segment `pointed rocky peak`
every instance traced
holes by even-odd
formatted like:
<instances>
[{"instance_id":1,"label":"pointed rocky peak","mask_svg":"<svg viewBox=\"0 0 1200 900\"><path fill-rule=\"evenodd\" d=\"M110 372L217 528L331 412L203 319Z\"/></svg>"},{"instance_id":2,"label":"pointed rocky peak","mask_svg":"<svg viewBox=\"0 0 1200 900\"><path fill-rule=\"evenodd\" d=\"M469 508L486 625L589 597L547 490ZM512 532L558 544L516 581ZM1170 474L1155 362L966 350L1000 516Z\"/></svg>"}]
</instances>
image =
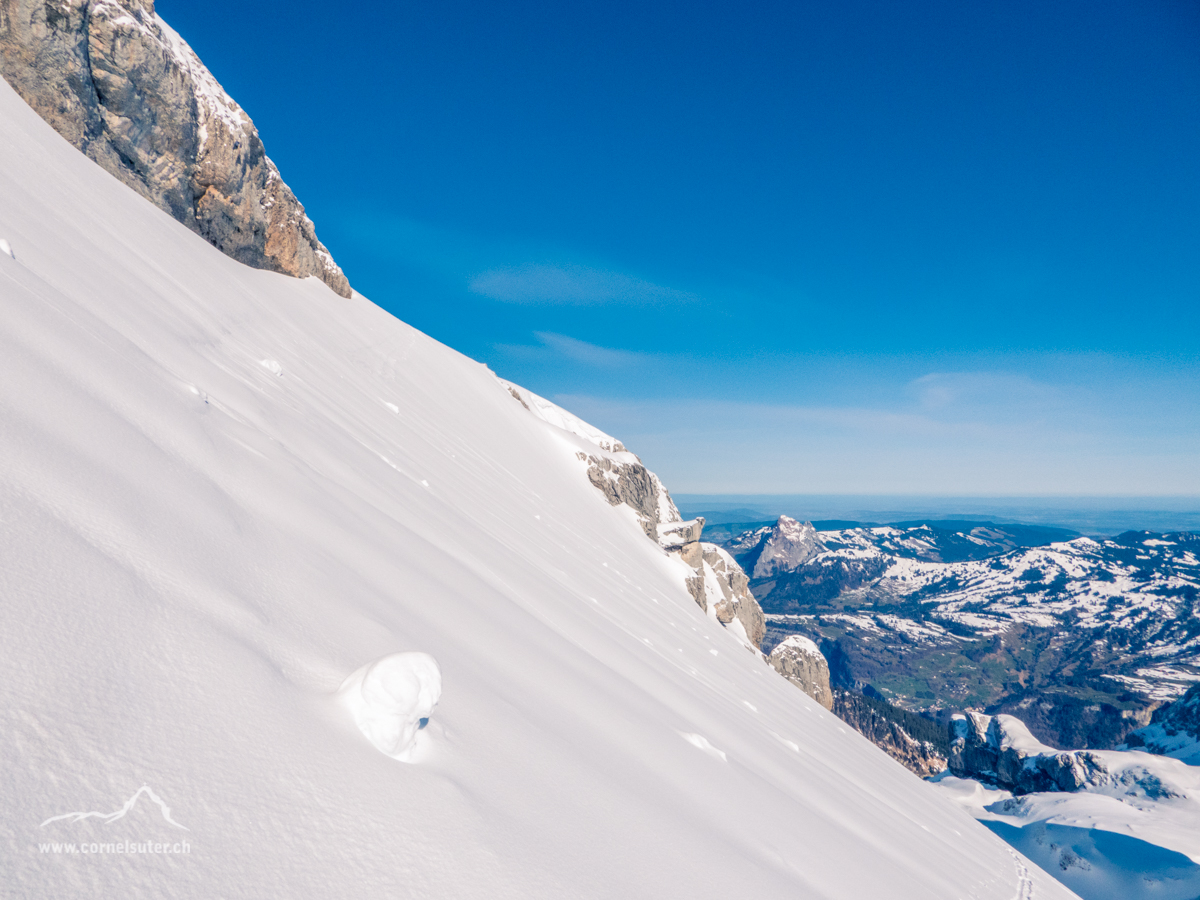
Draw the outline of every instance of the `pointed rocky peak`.
<instances>
[{"instance_id":1,"label":"pointed rocky peak","mask_svg":"<svg viewBox=\"0 0 1200 900\"><path fill-rule=\"evenodd\" d=\"M794 571L826 549L820 540L816 530L810 521L802 523L787 516L780 516L774 528L764 543L752 570L752 578L763 578Z\"/></svg>"}]
</instances>

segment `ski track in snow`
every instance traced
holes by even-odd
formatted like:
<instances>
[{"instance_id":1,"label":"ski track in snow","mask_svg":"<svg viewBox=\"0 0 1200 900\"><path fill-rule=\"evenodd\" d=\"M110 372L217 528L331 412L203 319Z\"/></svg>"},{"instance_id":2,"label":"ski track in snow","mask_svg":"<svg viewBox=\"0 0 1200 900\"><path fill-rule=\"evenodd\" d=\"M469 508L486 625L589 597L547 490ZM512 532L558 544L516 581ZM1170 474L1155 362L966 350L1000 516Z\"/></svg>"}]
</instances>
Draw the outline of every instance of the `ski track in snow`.
<instances>
[{"instance_id":1,"label":"ski track in snow","mask_svg":"<svg viewBox=\"0 0 1200 900\"><path fill-rule=\"evenodd\" d=\"M1013 900L1034 900L1034 883L1029 870L1019 853L1015 851L1010 851L1016 864L1018 880L1018 891Z\"/></svg>"}]
</instances>

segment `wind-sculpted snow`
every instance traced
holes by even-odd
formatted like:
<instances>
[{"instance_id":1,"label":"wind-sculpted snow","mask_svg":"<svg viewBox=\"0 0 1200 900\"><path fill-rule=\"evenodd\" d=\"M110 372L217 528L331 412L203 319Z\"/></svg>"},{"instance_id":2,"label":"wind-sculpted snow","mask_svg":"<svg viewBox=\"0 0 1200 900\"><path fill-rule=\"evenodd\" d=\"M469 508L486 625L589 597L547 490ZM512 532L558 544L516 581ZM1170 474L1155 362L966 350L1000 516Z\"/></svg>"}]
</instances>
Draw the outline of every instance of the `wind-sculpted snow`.
<instances>
[{"instance_id":1,"label":"wind-sculpted snow","mask_svg":"<svg viewBox=\"0 0 1200 900\"><path fill-rule=\"evenodd\" d=\"M0 773L0 894L17 897L337 898L824 898L828 900L1013 900L1021 881L1006 845L781 678L688 595L683 563L646 536L631 508L610 505L576 457L580 439L529 414L486 368L420 334L358 296L340 300L321 283L241 266L120 184L62 140L6 86L0 88L0 230L18 257L0 256ZM370 661L410 648L436 658L445 690L417 745L419 765L400 765L367 742L336 695L346 676ZM39 842L177 841L186 834L190 853L99 858L39 851ZM179 831L143 800L118 821L43 821L71 810L116 810L144 783L168 804ZM1035 871L1037 900L1070 895Z\"/></svg>"},{"instance_id":2,"label":"wind-sculpted snow","mask_svg":"<svg viewBox=\"0 0 1200 900\"><path fill-rule=\"evenodd\" d=\"M339 691L340 697L362 733L382 753L402 761L410 761L419 730L425 725L441 697L441 672L435 660L427 653L405 652L386 656L357 670L344 682Z\"/></svg>"},{"instance_id":3,"label":"wind-sculpted snow","mask_svg":"<svg viewBox=\"0 0 1200 900\"><path fill-rule=\"evenodd\" d=\"M959 746L951 751L952 772L938 779L937 786L1006 840L1064 882L1086 900L1193 900L1200 892L1200 770L1177 761L1140 752L1078 750L1059 751L1034 741L1019 721L1006 717L975 717L960 730ZM1026 792L1051 771L1063 784ZM993 771L964 772L963 737L968 745L967 761ZM1019 787L1019 797L1003 786Z\"/></svg>"}]
</instances>

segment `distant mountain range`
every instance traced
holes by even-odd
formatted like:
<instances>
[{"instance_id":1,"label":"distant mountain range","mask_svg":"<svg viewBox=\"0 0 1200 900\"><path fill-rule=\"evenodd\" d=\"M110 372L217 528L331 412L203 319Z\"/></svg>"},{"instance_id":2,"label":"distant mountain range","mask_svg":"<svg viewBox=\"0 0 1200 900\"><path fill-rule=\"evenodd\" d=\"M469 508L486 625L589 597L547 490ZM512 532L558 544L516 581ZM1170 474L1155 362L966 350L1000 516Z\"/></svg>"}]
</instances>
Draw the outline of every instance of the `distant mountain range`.
<instances>
[{"instance_id":1,"label":"distant mountain range","mask_svg":"<svg viewBox=\"0 0 1200 900\"><path fill-rule=\"evenodd\" d=\"M884 697L905 708L934 714L962 708L1011 713L1023 719L1039 739L1056 746L1106 748L1118 745L1129 732L1147 724L1154 709L1182 694L1200 675L1200 534L1131 532L1098 541L1058 528L958 521L912 522L880 527L833 527L781 517L775 524L757 525L721 539L719 527L707 530L751 574L751 588L768 617L766 649L793 632L813 638L829 660L834 686Z\"/></svg>"}]
</instances>

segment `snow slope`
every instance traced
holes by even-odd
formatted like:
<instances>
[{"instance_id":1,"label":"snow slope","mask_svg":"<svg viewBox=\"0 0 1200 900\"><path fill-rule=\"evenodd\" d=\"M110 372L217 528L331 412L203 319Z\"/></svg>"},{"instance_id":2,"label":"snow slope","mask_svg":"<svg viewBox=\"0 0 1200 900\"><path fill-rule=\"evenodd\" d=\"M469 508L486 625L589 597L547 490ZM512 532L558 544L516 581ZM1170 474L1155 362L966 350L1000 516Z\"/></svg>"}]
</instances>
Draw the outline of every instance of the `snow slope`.
<instances>
[{"instance_id":1,"label":"snow slope","mask_svg":"<svg viewBox=\"0 0 1200 900\"><path fill-rule=\"evenodd\" d=\"M1017 797L1006 791L989 789L975 780L943 775L936 786L1017 848L1058 877L1086 900L1194 900L1200 893L1200 771L1179 761L1136 751L1083 751L1101 771L1093 773L1083 790L1071 792L1039 792Z\"/></svg>"},{"instance_id":2,"label":"snow slope","mask_svg":"<svg viewBox=\"0 0 1200 900\"><path fill-rule=\"evenodd\" d=\"M1070 896L942 796L839 723L698 610L669 558L583 477L567 434L527 412L488 370L395 320L359 296L343 301L315 279L300 281L236 264L87 161L0 83L0 234L16 255L0 255L0 809L0 895L41 897L564 897L1049 898ZM392 653L430 653L440 671L441 697L406 763L386 756L368 741L336 694L349 675Z\"/></svg>"}]
</instances>

